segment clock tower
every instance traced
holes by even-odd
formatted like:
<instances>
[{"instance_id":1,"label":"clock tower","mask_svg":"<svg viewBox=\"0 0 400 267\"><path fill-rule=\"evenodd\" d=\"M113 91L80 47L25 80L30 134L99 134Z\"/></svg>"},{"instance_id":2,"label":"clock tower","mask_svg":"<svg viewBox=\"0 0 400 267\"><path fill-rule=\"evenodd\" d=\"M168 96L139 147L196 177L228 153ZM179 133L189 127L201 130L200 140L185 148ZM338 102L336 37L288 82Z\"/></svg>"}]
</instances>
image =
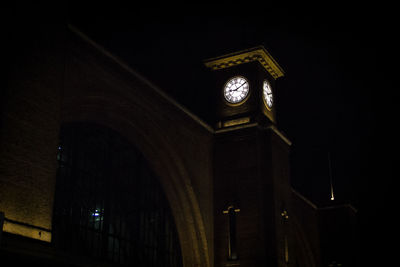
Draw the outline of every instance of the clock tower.
<instances>
[{"instance_id":1,"label":"clock tower","mask_svg":"<svg viewBox=\"0 0 400 267\"><path fill-rule=\"evenodd\" d=\"M275 93L276 87L276 80L284 75L283 70L263 46L249 49L207 60L204 63L214 77L214 96L216 100L214 125L215 129L213 191L214 189L214 244L215 266L291 266L291 250L292 238L290 221L289 148L291 143L276 127Z\"/></svg>"},{"instance_id":2,"label":"clock tower","mask_svg":"<svg viewBox=\"0 0 400 267\"><path fill-rule=\"evenodd\" d=\"M214 96L217 100L216 102L214 122L216 128L222 128L242 124L267 121L275 124L275 116L274 93L276 84L275 80L284 75L283 70L271 56L263 46L257 47L218 57L209 59L204 62L207 68L212 69L215 87Z\"/></svg>"}]
</instances>

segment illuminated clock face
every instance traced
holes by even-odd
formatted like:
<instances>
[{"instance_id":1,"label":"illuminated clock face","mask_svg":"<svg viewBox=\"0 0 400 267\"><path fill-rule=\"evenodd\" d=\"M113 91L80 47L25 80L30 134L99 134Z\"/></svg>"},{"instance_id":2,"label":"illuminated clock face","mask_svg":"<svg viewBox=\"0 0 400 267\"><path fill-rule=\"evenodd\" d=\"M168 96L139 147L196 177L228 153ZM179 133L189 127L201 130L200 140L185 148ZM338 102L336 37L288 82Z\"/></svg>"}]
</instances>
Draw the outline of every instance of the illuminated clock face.
<instances>
[{"instance_id":1,"label":"illuminated clock face","mask_svg":"<svg viewBox=\"0 0 400 267\"><path fill-rule=\"evenodd\" d=\"M264 102L268 109L271 110L273 105L273 95L272 91L271 86L267 80L264 80L263 85L263 96Z\"/></svg>"},{"instance_id":2,"label":"illuminated clock face","mask_svg":"<svg viewBox=\"0 0 400 267\"><path fill-rule=\"evenodd\" d=\"M225 83L224 90L224 96L227 102L231 104L241 104L247 97L249 93L249 84L247 80L242 76L237 76L230 79Z\"/></svg>"}]
</instances>

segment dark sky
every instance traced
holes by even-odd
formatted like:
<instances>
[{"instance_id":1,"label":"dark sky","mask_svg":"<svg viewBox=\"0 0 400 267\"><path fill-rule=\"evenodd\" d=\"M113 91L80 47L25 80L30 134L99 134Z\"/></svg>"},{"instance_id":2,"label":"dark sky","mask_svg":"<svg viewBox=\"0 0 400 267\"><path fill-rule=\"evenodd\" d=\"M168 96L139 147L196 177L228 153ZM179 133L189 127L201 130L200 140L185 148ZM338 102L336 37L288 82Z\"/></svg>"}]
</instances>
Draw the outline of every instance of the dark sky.
<instances>
[{"instance_id":1,"label":"dark sky","mask_svg":"<svg viewBox=\"0 0 400 267\"><path fill-rule=\"evenodd\" d=\"M278 128L286 134L293 143L291 156L292 185L299 191L320 205L326 205L330 197L328 169L328 152L331 156L333 183L337 202L349 202L359 209L362 224L366 227L382 227L381 215L388 216L395 210L396 198L394 168L397 137L394 132L396 119L395 77L398 68L394 64L397 59L396 49L397 21L394 6L387 6L385 2L356 4L334 1L327 3L311 4L287 2L278 6L267 1L229 1L211 5L200 4L180 5L167 2L160 4L151 1L146 5L134 6L115 1L104 5L101 1L68 1L61 7L56 8L62 17L145 76L199 116L206 118L203 102L199 101L199 87L192 85L201 79L202 60L227 53L263 44L287 74L277 82L278 89L276 93ZM28 24L30 19L46 20L51 13L45 8L35 6L34 10L40 10L37 14L31 12L31 7L16 6L9 20Z\"/></svg>"},{"instance_id":2,"label":"dark sky","mask_svg":"<svg viewBox=\"0 0 400 267\"><path fill-rule=\"evenodd\" d=\"M377 187L374 176L380 171L375 164L388 163L376 161L377 153L387 152L376 139L381 138L382 122L390 118L383 111L394 111L392 93L393 87L387 68L392 55L388 51L394 50L393 35L395 17L391 17L390 7L369 5L341 5L337 2L323 5L272 6L265 2L230 3L209 5L148 4L150 6L106 5L101 4L82 6L81 2L70 2L68 8L68 20L92 38L144 75L198 115L203 117L204 103L198 100L199 88L191 85L201 78L200 71L203 59L263 44L285 71L286 76L278 81L277 104L278 127L293 141L292 156L292 182L295 188L321 205L330 199L330 190L328 164L328 154L330 152L334 190L338 201L352 202L356 207L374 190L380 189L384 195L387 185ZM392 182L389 177L382 178L388 183Z\"/></svg>"}]
</instances>

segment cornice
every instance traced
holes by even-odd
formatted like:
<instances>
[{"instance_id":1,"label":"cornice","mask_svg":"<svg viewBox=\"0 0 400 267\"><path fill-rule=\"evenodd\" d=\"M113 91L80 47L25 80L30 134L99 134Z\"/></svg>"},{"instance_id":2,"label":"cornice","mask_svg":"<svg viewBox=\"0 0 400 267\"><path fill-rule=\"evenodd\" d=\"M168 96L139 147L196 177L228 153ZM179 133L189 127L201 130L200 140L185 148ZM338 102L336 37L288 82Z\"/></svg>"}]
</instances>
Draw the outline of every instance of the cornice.
<instances>
[{"instance_id":1,"label":"cornice","mask_svg":"<svg viewBox=\"0 0 400 267\"><path fill-rule=\"evenodd\" d=\"M205 66L213 70L223 69L242 64L250 62L257 61L267 70L274 79L284 76L284 71L263 46L258 46L253 48L252 48L228 54L218 57L208 59L204 61Z\"/></svg>"}]
</instances>

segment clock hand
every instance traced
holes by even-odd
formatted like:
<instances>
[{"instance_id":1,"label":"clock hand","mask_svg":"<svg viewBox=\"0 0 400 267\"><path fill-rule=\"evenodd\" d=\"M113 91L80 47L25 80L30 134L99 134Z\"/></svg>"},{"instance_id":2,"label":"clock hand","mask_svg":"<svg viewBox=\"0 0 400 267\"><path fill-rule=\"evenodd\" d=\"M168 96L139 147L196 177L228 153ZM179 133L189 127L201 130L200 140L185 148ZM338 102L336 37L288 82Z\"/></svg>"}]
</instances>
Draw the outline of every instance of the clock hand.
<instances>
[{"instance_id":1,"label":"clock hand","mask_svg":"<svg viewBox=\"0 0 400 267\"><path fill-rule=\"evenodd\" d=\"M247 83L245 82L239 86L236 90L237 90L243 86L243 85Z\"/></svg>"},{"instance_id":2,"label":"clock hand","mask_svg":"<svg viewBox=\"0 0 400 267\"><path fill-rule=\"evenodd\" d=\"M228 92L236 91L240 88L245 84L247 83L245 81L244 83L240 85L240 86L235 89L232 89Z\"/></svg>"}]
</instances>

